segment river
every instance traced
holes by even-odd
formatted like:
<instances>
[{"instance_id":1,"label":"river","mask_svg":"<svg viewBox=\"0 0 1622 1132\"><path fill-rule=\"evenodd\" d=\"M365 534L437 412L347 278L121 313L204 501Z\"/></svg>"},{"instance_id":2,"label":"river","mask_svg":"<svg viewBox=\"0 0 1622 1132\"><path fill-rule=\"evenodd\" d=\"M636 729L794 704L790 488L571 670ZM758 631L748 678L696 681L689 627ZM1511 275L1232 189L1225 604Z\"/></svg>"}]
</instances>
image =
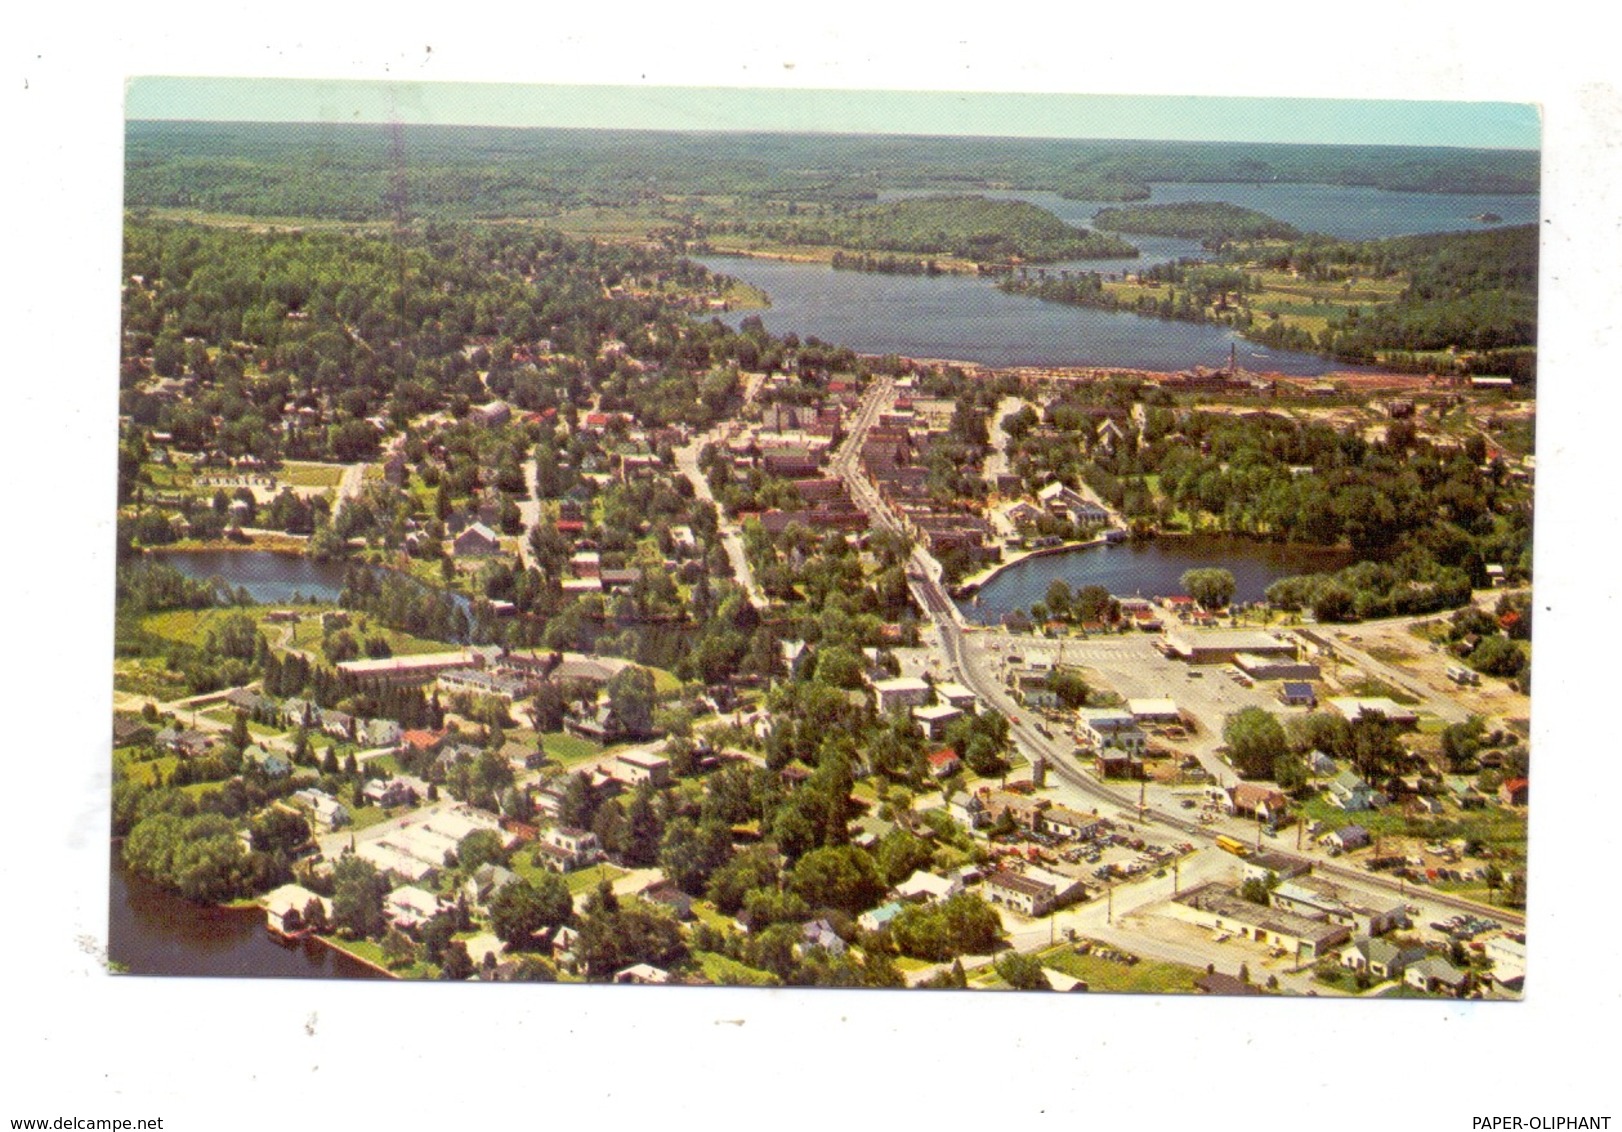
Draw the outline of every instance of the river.
<instances>
[{"instance_id":1,"label":"river","mask_svg":"<svg viewBox=\"0 0 1622 1132\"><path fill-rule=\"evenodd\" d=\"M761 288L771 297L770 309L723 316L734 326L749 313L758 313L769 332L814 337L864 353L967 360L995 366L1098 366L1173 371L1196 365L1225 366L1232 346L1247 369L1301 376L1357 371L1361 368L1303 353L1267 350L1218 325L1175 322L1118 312L1063 305L998 291L992 279L970 276L916 276L837 271L823 264L713 255L700 257L703 265ZM1257 210L1306 230L1355 239L1483 228L1474 215L1497 212L1507 224L1536 222L1540 208L1537 196L1424 194L1345 186L1156 183L1149 202L1223 201ZM1045 270L1135 271L1154 263L1202 253L1197 240L1127 235L1143 254L1138 259L1075 261L1044 265ZM1094 213L1110 202L1066 200L1048 191L987 191L978 195L1029 201L1076 226L1091 226ZM881 200L928 194L890 191Z\"/></svg>"},{"instance_id":2,"label":"river","mask_svg":"<svg viewBox=\"0 0 1622 1132\"><path fill-rule=\"evenodd\" d=\"M1108 545L1093 545L1055 554L1028 558L998 573L969 600L958 603L968 619L993 625L1015 609L1028 611L1033 603L1044 601L1052 580L1064 579L1074 591L1085 585L1101 585L1118 597L1175 595L1185 592L1179 579L1185 570L1218 566L1234 574L1237 602L1262 600L1269 585L1280 578L1303 573L1338 570L1357 559L1351 551L1284 545L1240 537L1190 536Z\"/></svg>"},{"instance_id":3,"label":"river","mask_svg":"<svg viewBox=\"0 0 1622 1132\"><path fill-rule=\"evenodd\" d=\"M214 907L190 903L125 868L116 843L110 853L110 892L108 956L130 974L223 977L336 978L382 978L379 972L314 940L293 943L279 941L267 933L263 911Z\"/></svg>"}]
</instances>

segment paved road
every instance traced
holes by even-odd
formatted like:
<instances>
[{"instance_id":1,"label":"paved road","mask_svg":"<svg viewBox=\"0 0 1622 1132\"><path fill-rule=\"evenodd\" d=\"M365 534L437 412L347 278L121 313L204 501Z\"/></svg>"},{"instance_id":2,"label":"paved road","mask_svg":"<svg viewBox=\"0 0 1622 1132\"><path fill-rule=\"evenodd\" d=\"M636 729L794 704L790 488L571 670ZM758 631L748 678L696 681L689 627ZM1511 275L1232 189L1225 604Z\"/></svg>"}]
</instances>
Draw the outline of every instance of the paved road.
<instances>
[{"instance_id":1,"label":"paved road","mask_svg":"<svg viewBox=\"0 0 1622 1132\"><path fill-rule=\"evenodd\" d=\"M719 533L735 578L743 587L750 603L757 609L765 609L768 599L756 581L746 555L740 527L728 516L716 501L709 484L698 464L698 456L703 447L720 439L720 432L714 430L693 439L689 444L673 451L678 469L692 485L697 498L716 507Z\"/></svg>"},{"instance_id":2,"label":"paved road","mask_svg":"<svg viewBox=\"0 0 1622 1132\"><path fill-rule=\"evenodd\" d=\"M536 459L532 456L521 465L527 497L518 504L523 527L519 542L519 550L522 566L526 571L534 567L534 558L530 543L531 531L540 524L542 513L542 503L536 492L536 484L538 467Z\"/></svg>"},{"instance_id":3,"label":"paved road","mask_svg":"<svg viewBox=\"0 0 1622 1132\"><path fill-rule=\"evenodd\" d=\"M364 484L364 472L367 465L365 462L345 465L341 475L337 493L339 501L356 497L360 494Z\"/></svg>"}]
</instances>

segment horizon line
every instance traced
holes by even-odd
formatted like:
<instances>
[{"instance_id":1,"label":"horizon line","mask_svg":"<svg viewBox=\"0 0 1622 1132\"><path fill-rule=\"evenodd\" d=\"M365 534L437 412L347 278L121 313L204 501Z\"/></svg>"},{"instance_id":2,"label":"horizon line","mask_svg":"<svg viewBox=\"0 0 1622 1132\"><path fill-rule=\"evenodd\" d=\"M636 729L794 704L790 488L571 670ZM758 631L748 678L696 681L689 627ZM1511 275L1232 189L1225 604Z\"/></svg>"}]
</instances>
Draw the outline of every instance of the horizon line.
<instances>
[{"instance_id":1,"label":"horizon line","mask_svg":"<svg viewBox=\"0 0 1622 1132\"><path fill-rule=\"evenodd\" d=\"M699 137L759 135L789 137L812 136L850 138L880 137L945 140L1174 145L1241 145L1295 147L1379 149L1439 149L1499 153L1541 153L1541 146L1496 145L1431 142L1296 141L1242 138L1168 138L1164 137L954 133L896 130L815 129L754 126L689 128L672 126L519 124L444 121L430 122L359 118L350 120L176 117L126 117L125 125L170 124L216 126L374 127L416 129L457 129L675 135Z\"/></svg>"},{"instance_id":2,"label":"horizon line","mask_svg":"<svg viewBox=\"0 0 1622 1132\"><path fill-rule=\"evenodd\" d=\"M748 133L1091 141L1434 148L1541 153L1542 115L1534 103L1242 96L866 90L771 87L638 87L339 79L249 79L233 77L149 76L126 80L125 120L199 123L454 126L499 129L599 130L713 134Z\"/></svg>"}]
</instances>

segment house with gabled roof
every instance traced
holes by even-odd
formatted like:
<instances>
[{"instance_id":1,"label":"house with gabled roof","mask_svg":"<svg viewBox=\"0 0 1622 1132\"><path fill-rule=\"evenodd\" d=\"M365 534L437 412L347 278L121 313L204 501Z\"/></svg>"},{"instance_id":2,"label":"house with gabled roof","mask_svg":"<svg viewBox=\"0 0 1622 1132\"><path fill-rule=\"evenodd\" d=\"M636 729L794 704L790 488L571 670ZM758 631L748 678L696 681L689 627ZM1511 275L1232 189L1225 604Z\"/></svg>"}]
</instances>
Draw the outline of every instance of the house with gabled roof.
<instances>
[{"instance_id":1,"label":"house with gabled roof","mask_svg":"<svg viewBox=\"0 0 1622 1132\"><path fill-rule=\"evenodd\" d=\"M1377 809L1388 800L1352 770L1345 770L1336 776L1326 787L1326 799L1329 803L1346 812L1358 812Z\"/></svg>"},{"instance_id":2,"label":"house with gabled roof","mask_svg":"<svg viewBox=\"0 0 1622 1132\"><path fill-rule=\"evenodd\" d=\"M1377 979L1399 979L1408 967L1423 960L1429 953L1421 946L1402 946L1384 939L1367 936L1357 936L1340 954L1339 961L1341 966L1349 970L1366 973Z\"/></svg>"},{"instance_id":3,"label":"house with gabled roof","mask_svg":"<svg viewBox=\"0 0 1622 1132\"><path fill-rule=\"evenodd\" d=\"M1241 782L1226 791L1226 810L1230 815L1255 818L1275 823L1288 813L1288 797L1276 788L1253 782Z\"/></svg>"},{"instance_id":4,"label":"house with gabled roof","mask_svg":"<svg viewBox=\"0 0 1622 1132\"><path fill-rule=\"evenodd\" d=\"M499 554L501 550L499 539L493 530L481 522L474 522L456 536L453 542L454 554L459 557L486 557Z\"/></svg>"},{"instance_id":5,"label":"house with gabled roof","mask_svg":"<svg viewBox=\"0 0 1622 1132\"><path fill-rule=\"evenodd\" d=\"M335 830L349 823L351 819L347 808L334 797L318 789L311 787L294 792L291 796L291 800L307 809L311 814L315 823L329 830Z\"/></svg>"},{"instance_id":6,"label":"house with gabled roof","mask_svg":"<svg viewBox=\"0 0 1622 1132\"><path fill-rule=\"evenodd\" d=\"M947 813L956 821L968 829L973 830L979 829L989 824L993 820L985 803L978 795L961 790L952 794L947 801Z\"/></svg>"},{"instance_id":7,"label":"house with gabled roof","mask_svg":"<svg viewBox=\"0 0 1622 1132\"><path fill-rule=\"evenodd\" d=\"M472 907L486 908L494 897L503 889L521 879L519 875L506 867L490 862L485 862L463 883L463 893Z\"/></svg>"},{"instance_id":8,"label":"house with gabled roof","mask_svg":"<svg viewBox=\"0 0 1622 1132\"><path fill-rule=\"evenodd\" d=\"M1348 852L1371 844L1371 838L1366 828L1358 825L1346 825L1319 838L1321 843L1342 852Z\"/></svg>"},{"instance_id":9,"label":"house with gabled roof","mask_svg":"<svg viewBox=\"0 0 1622 1132\"><path fill-rule=\"evenodd\" d=\"M801 951L819 950L835 955L843 954L846 949L846 944L827 919L819 919L802 924L801 939Z\"/></svg>"},{"instance_id":10,"label":"house with gabled roof","mask_svg":"<svg viewBox=\"0 0 1622 1132\"><path fill-rule=\"evenodd\" d=\"M1406 984L1420 990L1432 993L1445 993L1457 996L1465 992L1469 985L1469 976L1440 955L1432 954L1406 967L1403 977Z\"/></svg>"}]
</instances>

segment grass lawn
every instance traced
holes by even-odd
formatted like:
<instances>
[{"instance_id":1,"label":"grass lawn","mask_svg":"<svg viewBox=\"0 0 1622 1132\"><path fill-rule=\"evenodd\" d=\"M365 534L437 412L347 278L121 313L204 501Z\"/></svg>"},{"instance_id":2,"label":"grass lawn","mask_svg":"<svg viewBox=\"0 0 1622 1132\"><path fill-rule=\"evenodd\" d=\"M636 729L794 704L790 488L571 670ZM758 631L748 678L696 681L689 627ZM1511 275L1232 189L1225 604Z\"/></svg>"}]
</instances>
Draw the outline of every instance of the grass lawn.
<instances>
[{"instance_id":1,"label":"grass lawn","mask_svg":"<svg viewBox=\"0 0 1622 1132\"><path fill-rule=\"evenodd\" d=\"M147 786L159 785L165 779L178 763L178 756L168 755L149 760L136 759L134 748L117 748L113 753L115 767L131 782Z\"/></svg>"},{"instance_id":2,"label":"grass lawn","mask_svg":"<svg viewBox=\"0 0 1622 1132\"><path fill-rule=\"evenodd\" d=\"M362 808L354 808L350 809L351 824L345 829L358 832L387 821L392 815L383 807L373 805Z\"/></svg>"},{"instance_id":3,"label":"grass lawn","mask_svg":"<svg viewBox=\"0 0 1622 1132\"><path fill-rule=\"evenodd\" d=\"M932 962L908 956L901 955L893 958L894 965L903 973L926 970L936 965Z\"/></svg>"},{"instance_id":4,"label":"grass lawn","mask_svg":"<svg viewBox=\"0 0 1622 1132\"><path fill-rule=\"evenodd\" d=\"M412 979L435 979L439 977L439 967L418 960L394 969L385 961L380 943L370 940L340 940L333 938L328 941L339 949L376 966L391 971L399 978Z\"/></svg>"},{"instance_id":5,"label":"grass lawn","mask_svg":"<svg viewBox=\"0 0 1622 1132\"><path fill-rule=\"evenodd\" d=\"M342 480L343 466L311 462L287 461L277 475L278 479L294 487L313 488L336 488Z\"/></svg>"},{"instance_id":6,"label":"grass lawn","mask_svg":"<svg viewBox=\"0 0 1622 1132\"><path fill-rule=\"evenodd\" d=\"M1036 954L1043 965L1086 982L1091 990L1130 993L1192 993L1195 982L1204 972L1178 964L1145 960L1131 966L1091 955L1076 955L1070 945L1061 945Z\"/></svg>"},{"instance_id":7,"label":"grass lawn","mask_svg":"<svg viewBox=\"0 0 1622 1132\"><path fill-rule=\"evenodd\" d=\"M566 766L584 761L602 754L603 750L590 742L564 732L542 733L540 737L541 746L548 757Z\"/></svg>"},{"instance_id":8,"label":"grass lawn","mask_svg":"<svg viewBox=\"0 0 1622 1132\"><path fill-rule=\"evenodd\" d=\"M564 878L569 891L575 895L595 889L600 880L606 879L611 882L620 876L625 875L625 871L608 864L599 864L589 868L566 874ZM522 848L513 854L509 867L532 884L549 872L546 866L532 863L530 849Z\"/></svg>"},{"instance_id":9,"label":"grass lawn","mask_svg":"<svg viewBox=\"0 0 1622 1132\"><path fill-rule=\"evenodd\" d=\"M446 643L413 636L407 633L385 627L361 615L352 617L352 624L346 629L360 642L380 636L387 642L391 654L396 656L417 655L451 650L453 646ZM290 641L292 647L320 656L324 634L320 617L309 617L298 622L294 628ZM273 645L281 643L281 635L267 636ZM337 607L319 607L323 611Z\"/></svg>"},{"instance_id":10,"label":"grass lawn","mask_svg":"<svg viewBox=\"0 0 1622 1132\"><path fill-rule=\"evenodd\" d=\"M1449 997L1425 992L1404 984L1399 984L1379 993L1373 997L1385 999L1439 999Z\"/></svg>"},{"instance_id":11,"label":"grass lawn","mask_svg":"<svg viewBox=\"0 0 1622 1132\"><path fill-rule=\"evenodd\" d=\"M183 677L169 670L165 660L157 658L125 658L114 661L115 689L164 702L185 696L189 689Z\"/></svg>"},{"instance_id":12,"label":"grass lawn","mask_svg":"<svg viewBox=\"0 0 1622 1132\"><path fill-rule=\"evenodd\" d=\"M770 972L750 967L727 956L715 952L695 951L692 956L698 963L706 979L713 984L723 986L781 986L781 980Z\"/></svg>"},{"instance_id":13,"label":"grass lawn","mask_svg":"<svg viewBox=\"0 0 1622 1132\"><path fill-rule=\"evenodd\" d=\"M599 864L566 875L565 880L571 893L578 894L594 890L602 880L611 882L625 874L625 870L606 864Z\"/></svg>"},{"instance_id":14,"label":"grass lawn","mask_svg":"<svg viewBox=\"0 0 1622 1132\"><path fill-rule=\"evenodd\" d=\"M1410 706L1420 703L1418 698L1377 678L1366 676L1361 680L1346 687L1346 694L1350 696L1371 698L1386 697L1399 704Z\"/></svg>"},{"instance_id":15,"label":"grass lawn","mask_svg":"<svg viewBox=\"0 0 1622 1132\"><path fill-rule=\"evenodd\" d=\"M734 933L738 930L731 917L722 912L712 903L706 900L694 900L690 906L696 919L718 930L729 933Z\"/></svg>"},{"instance_id":16,"label":"grass lawn","mask_svg":"<svg viewBox=\"0 0 1622 1132\"><path fill-rule=\"evenodd\" d=\"M141 628L152 635L168 641L193 644L200 643L209 630L218 626L228 618L244 613L258 625L269 611L268 607L251 607L230 607L195 610L175 610L149 615L142 620Z\"/></svg>"},{"instance_id":17,"label":"grass lawn","mask_svg":"<svg viewBox=\"0 0 1622 1132\"><path fill-rule=\"evenodd\" d=\"M1526 816L1497 806L1463 812L1449 804L1445 814L1435 817L1408 817L1392 806L1383 811L1348 814L1330 805L1320 795L1301 804L1301 812L1307 819L1321 821L1324 833L1351 823L1361 825L1375 836L1407 836L1433 841L1443 841L1459 838L1481 841L1490 845L1525 849L1526 835Z\"/></svg>"}]
</instances>

